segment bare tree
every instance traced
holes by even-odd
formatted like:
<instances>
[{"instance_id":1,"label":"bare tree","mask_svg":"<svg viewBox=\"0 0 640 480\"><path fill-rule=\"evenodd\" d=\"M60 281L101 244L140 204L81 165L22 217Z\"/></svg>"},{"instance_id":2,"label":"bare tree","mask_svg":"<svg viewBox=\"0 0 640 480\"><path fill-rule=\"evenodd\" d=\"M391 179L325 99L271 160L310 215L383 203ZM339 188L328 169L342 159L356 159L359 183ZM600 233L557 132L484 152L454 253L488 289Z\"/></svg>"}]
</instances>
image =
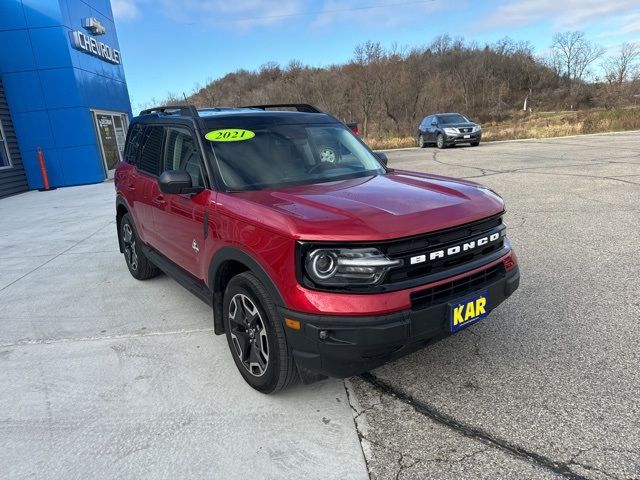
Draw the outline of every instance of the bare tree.
<instances>
[{"instance_id":1,"label":"bare tree","mask_svg":"<svg viewBox=\"0 0 640 480\"><path fill-rule=\"evenodd\" d=\"M571 86L571 81L578 81L583 80L589 66L604 54L605 49L587 40L584 33L580 31L567 31L569 32L558 33L554 35L551 47L552 51L553 64L559 66L562 72Z\"/></svg>"},{"instance_id":2,"label":"bare tree","mask_svg":"<svg viewBox=\"0 0 640 480\"><path fill-rule=\"evenodd\" d=\"M369 132L369 123L373 109L379 97L382 83L380 76L376 70L379 68L384 57L384 50L379 42L366 41L365 43L357 45L354 51L354 63L356 67L356 82L360 95L360 105L363 116L363 134L366 138Z\"/></svg>"},{"instance_id":3,"label":"bare tree","mask_svg":"<svg viewBox=\"0 0 640 480\"><path fill-rule=\"evenodd\" d=\"M640 43L627 43L622 44L618 55L607 58L603 63L603 68L605 72L605 77L608 83L620 86L625 82L636 79L638 75L638 62L640 59Z\"/></svg>"}]
</instances>

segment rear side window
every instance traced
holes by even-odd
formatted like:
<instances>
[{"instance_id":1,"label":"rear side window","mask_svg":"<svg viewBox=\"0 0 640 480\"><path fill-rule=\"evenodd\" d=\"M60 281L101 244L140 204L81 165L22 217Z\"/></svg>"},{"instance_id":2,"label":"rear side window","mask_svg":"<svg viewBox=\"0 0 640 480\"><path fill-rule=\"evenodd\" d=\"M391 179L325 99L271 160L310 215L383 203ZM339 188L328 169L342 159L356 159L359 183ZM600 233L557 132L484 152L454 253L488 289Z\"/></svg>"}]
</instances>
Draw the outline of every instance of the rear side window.
<instances>
[{"instance_id":1,"label":"rear side window","mask_svg":"<svg viewBox=\"0 0 640 480\"><path fill-rule=\"evenodd\" d=\"M131 127L128 137L125 149L124 161L128 163L134 165L137 163L138 154L142 142L144 129L138 124L136 124Z\"/></svg>"},{"instance_id":2,"label":"rear side window","mask_svg":"<svg viewBox=\"0 0 640 480\"><path fill-rule=\"evenodd\" d=\"M196 143L193 136L187 129L175 127L167 127L166 131L162 170L185 170L191 175L193 186L198 186L205 187L202 172L200 158L196 147Z\"/></svg>"},{"instance_id":3,"label":"rear side window","mask_svg":"<svg viewBox=\"0 0 640 480\"><path fill-rule=\"evenodd\" d=\"M160 174L162 147L164 132L164 128L160 126L152 126L146 128L143 137L142 149L138 163L138 168L142 171L152 175L158 176Z\"/></svg>"}]
</instances>

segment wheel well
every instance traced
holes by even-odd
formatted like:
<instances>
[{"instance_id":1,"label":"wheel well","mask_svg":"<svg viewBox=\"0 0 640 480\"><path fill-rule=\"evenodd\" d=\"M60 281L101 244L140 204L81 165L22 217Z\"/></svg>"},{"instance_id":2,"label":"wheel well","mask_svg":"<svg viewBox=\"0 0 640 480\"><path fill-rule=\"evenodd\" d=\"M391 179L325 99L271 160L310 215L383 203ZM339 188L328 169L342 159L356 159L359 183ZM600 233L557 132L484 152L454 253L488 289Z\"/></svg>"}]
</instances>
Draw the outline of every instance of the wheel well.
<instances>
[{"instance_id":1,"label":"wheel well","mask_svg":"<svg viewBox=\"0 0 640 480\"><path fill-rule=\"evenodd\" d=\"M250 271L250 268L242 262L235 260L227 260L218 267L213 283L214 301L214 331L216 334L220 334L224 333L224 325L222 317L222 312L224 293L230 280L235 276L246 271Z\"/></svg>"}]
</instances>

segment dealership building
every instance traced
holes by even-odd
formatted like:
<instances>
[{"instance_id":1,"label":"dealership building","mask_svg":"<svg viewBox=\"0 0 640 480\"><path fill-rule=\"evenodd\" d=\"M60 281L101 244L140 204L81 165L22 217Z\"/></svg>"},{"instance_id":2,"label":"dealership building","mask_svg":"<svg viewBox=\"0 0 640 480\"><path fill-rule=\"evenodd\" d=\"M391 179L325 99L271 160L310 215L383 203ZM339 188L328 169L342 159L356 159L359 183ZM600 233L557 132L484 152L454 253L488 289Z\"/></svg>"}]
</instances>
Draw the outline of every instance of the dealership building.
<instances>
[{"instance_id":1,"label":"dealership building","mask_svg":"<svg viewBox=\"0 0 640 480\"><path fill-rule=\"evenodd\" d=\"M45 174L51 188L100 182L113 175L113 170L122 156L131 107L111 8L110 0L0 0L0 197L43 187Z\"/></svg>"}]
</instances>

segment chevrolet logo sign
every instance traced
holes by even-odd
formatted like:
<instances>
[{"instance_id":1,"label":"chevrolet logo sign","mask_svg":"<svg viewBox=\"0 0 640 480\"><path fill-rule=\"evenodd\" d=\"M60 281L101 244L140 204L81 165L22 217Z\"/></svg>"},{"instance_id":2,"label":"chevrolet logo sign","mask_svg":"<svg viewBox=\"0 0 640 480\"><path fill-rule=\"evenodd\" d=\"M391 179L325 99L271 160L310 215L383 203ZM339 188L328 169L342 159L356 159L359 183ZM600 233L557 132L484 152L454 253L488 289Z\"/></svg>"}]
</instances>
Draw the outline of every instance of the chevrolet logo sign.
<instances>
[{"instance_id":1,"label":"chevrolet logo sign","mask_svg":"<svg viewBox=\"0 0 640 480\"><path fill-rule=\"evenodd\" d=\"M438 259L442 259L462 253L474 250L481 247L484 247L498 240L506 234L506 230L504 230L466 242L439 250L432 251L427 254L410 257L410 263L411 265L423 263L428 260L433 261Z\"/></svg>"}]
</instances>

